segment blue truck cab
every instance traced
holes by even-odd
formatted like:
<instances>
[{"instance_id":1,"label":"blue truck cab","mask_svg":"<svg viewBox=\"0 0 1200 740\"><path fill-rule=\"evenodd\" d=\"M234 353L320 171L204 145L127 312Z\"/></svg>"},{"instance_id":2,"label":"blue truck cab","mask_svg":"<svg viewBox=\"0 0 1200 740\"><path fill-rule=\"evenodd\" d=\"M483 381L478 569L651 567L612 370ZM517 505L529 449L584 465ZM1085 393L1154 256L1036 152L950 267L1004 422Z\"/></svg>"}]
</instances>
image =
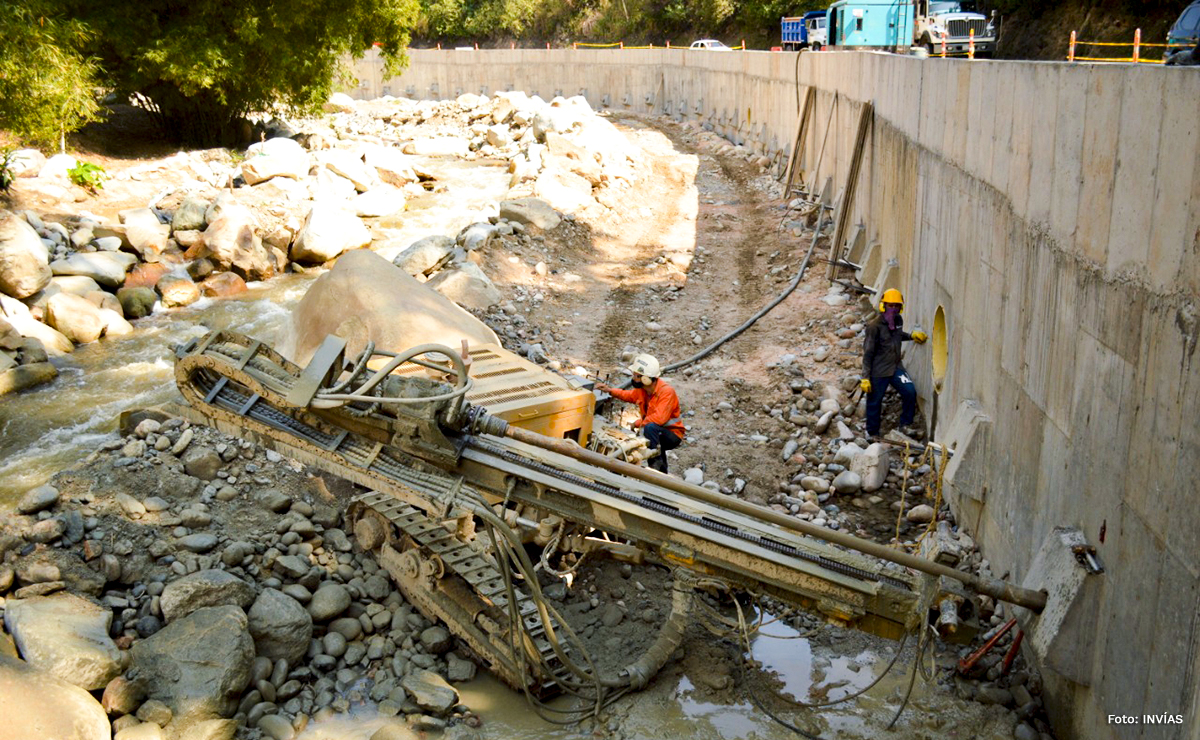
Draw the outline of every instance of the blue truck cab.
<instances>
[{"instance_id":1,"label":"blue truck cab","mask_svg":"<svg viewBox=\"0 0 1200 740\"><path fill-rule=\"evenodd\" d=\"M802 16L781 18L781 44L783 51L798 51L810 45L809 30L810 22L817 19L826 17L827 11L823 10L809 12Z\"/></svg>"},{"instance_id":2,"label":"blue truck cab","mask_svg":"<svg viewBox=\"0 0 1200 740\"><path fill-rule=\"evenodd\" d=\"M908 48L913 44L914 12L913 4L894 0L838 0L829 7L827 24L828 44L833 47L898 51Z\"/></svg>"}]
</instances>

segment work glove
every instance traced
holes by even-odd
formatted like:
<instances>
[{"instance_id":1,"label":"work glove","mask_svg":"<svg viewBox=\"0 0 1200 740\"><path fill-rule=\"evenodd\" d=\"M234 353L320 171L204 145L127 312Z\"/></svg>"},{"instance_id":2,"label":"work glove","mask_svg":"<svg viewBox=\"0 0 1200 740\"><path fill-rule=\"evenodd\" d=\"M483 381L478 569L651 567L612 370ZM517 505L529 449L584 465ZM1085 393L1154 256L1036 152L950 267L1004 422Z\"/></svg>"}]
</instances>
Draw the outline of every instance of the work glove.
<instances>
[{"instance_id":1,"label":"work glove","mask_svg":"<svg viewBox=\"0 0 1200 740\"><path fill-rule=\"evenodd\" d=\"M863 378L860 382L860 387L863 392L868 394L871 392L872 386L871 382L868 378Z\"/></svg>"},{"instance_id":2,"label":"work glove","mask_svg":"<svg viewBox=\"0 0 1200 740\"><path fill-rule=\"evenodd\" d=\"M640 429L647 423L643 420L638 420L633 423L632 427L636 429Z\"/></svg>"},{"instance_id":3,"label":"work glove","mask_svg":"<svg viewBox=\"0 0 1200 740\"><path fill-rule=\"evenodd\" d=\"M920 330L917 330L910 335L913 341L919 344L923 344L927 341L928 337L926 333Z\"/></svg>"}]
</instances>

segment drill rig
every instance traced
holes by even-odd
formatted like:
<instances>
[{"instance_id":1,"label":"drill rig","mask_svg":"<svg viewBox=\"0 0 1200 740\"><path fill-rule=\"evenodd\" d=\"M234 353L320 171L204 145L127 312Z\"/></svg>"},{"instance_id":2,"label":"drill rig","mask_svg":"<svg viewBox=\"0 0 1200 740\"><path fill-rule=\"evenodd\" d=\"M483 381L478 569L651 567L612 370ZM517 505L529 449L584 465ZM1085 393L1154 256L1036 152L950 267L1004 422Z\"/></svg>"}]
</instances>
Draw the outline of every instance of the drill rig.
<instances>
[{"instance_id":1,"label":"drill rig","mask_svg":"<svg viewBox=\"0 0 1200 740\"><path fill-rule=\"evenodd\" d=\"M355 358L346 358L345 340L330 335L303 369L262 343L234 332L216 331L177 349L176 383L190 407L180 413L366 487L345 514L359 545L374 554L409 601L429 618L442 621L485 667L513 686L541 697L591 684L599 692L641 689L678 648L691 618L696 588L750 593L814 611L835 622L894 639L931 625L949 640L968 642L978 629L976 593L1040 611L1047 595L963 572L931 560L827 529L586 449L573 433L554 438L519 426L470 401L474 387L469 352L425 344L400 353L377 351L370 343ZM540 547L540 566L557 575L553 561L569 569L589 554L667 566L674 574L671 611L647 653L612 675L600 675L588 662L570 628L544 600L530 552Z\"/></svg>"}]
</instances>

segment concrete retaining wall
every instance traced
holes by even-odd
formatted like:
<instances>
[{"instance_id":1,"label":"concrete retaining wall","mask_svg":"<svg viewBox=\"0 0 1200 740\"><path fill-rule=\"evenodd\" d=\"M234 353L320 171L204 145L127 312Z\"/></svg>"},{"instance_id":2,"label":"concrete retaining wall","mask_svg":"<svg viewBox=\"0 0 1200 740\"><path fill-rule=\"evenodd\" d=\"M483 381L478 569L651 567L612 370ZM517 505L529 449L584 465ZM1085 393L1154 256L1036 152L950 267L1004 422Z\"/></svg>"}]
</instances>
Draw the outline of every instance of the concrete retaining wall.
<instances>
[{"instance_id":1,"label":"concrete retaining wall","mask_svg":"<svg viewBox=\"0 0 1200 740\"><path fill-rule=\"evenodd\" d=\"M819 92L817 113L804 159L812 170L829 120L827 149L815 182L834 177L835 193L844 188L861 102L872 101L876 111L851 223L863 223L871 264L862 277L866 284L905 289L909 321L930 328L939 304L948 315L949 367L940 399L939 437L961 443L949 493L961 524L978 537L998 574L1020 582L1052 526L1080 526L1108 569L1100 581L1095 622L1084 627L1072 680L1047 669L1052 718L1061 736L1079 738L1200 738L1200 482L1200 220L1200 74L1191 69L918 59L869 53L782 54L669 51L512 51L413 51L411 69L397 80L382 81L375 60L360 63L361 96L452 97L462 92L521 89L544 96L584 94L594 107L654 112L708 122L728 137L785 161L798 124L798 98L811 83ZM907 361L929 412L932 386L928 349L913 348ZM1107 715L1183 714L1184 725L1110 724Z\"/></svg>"}]
</instances>

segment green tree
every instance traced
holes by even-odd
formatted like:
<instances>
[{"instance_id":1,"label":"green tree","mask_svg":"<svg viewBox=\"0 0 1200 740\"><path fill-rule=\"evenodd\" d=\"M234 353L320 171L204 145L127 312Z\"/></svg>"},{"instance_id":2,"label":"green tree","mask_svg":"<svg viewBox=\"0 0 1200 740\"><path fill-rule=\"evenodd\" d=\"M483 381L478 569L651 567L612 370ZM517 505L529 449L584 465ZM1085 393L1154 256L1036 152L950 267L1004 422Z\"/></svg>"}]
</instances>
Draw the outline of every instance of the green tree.
<instances>
[{"instance_id":1,"label":"green tree","mask_svg":"<svg viewBox=\"0 0 1200 740\"><path fill-rule=\"evenodd\" d=\"M338 84L350 81L346 58L363 55L373 45L380 47L387 74L397 74L407 62L404 50L417 19L417 0L345 0L335 3L318 0L263 0L256 2L228 2L224 0L110 0L57 0L96 32L94 50L110 86L119 94L138 98L157 118L165 134L181 142L200 145L236 142L240 120L252 112L267 112L283 108L312 111L325 101Z\"/></svg>"},{"instance_id":2,"label":"green tree","mask_svg":"<svg viewBox=\"0 0 1200 740\"><path fill-rule=\"evenodd\" d=\"M97 68L94 61L80 53L79 48L88 40L85 26L56 13L48 4L37 0L8 0L0 5L0 39L4 39L3 52L0 56L0 127L25 140L44 145L58 143L66 132L73 131L95 117L98 107L94 93Z\"/></svg>"}]
</instances>

